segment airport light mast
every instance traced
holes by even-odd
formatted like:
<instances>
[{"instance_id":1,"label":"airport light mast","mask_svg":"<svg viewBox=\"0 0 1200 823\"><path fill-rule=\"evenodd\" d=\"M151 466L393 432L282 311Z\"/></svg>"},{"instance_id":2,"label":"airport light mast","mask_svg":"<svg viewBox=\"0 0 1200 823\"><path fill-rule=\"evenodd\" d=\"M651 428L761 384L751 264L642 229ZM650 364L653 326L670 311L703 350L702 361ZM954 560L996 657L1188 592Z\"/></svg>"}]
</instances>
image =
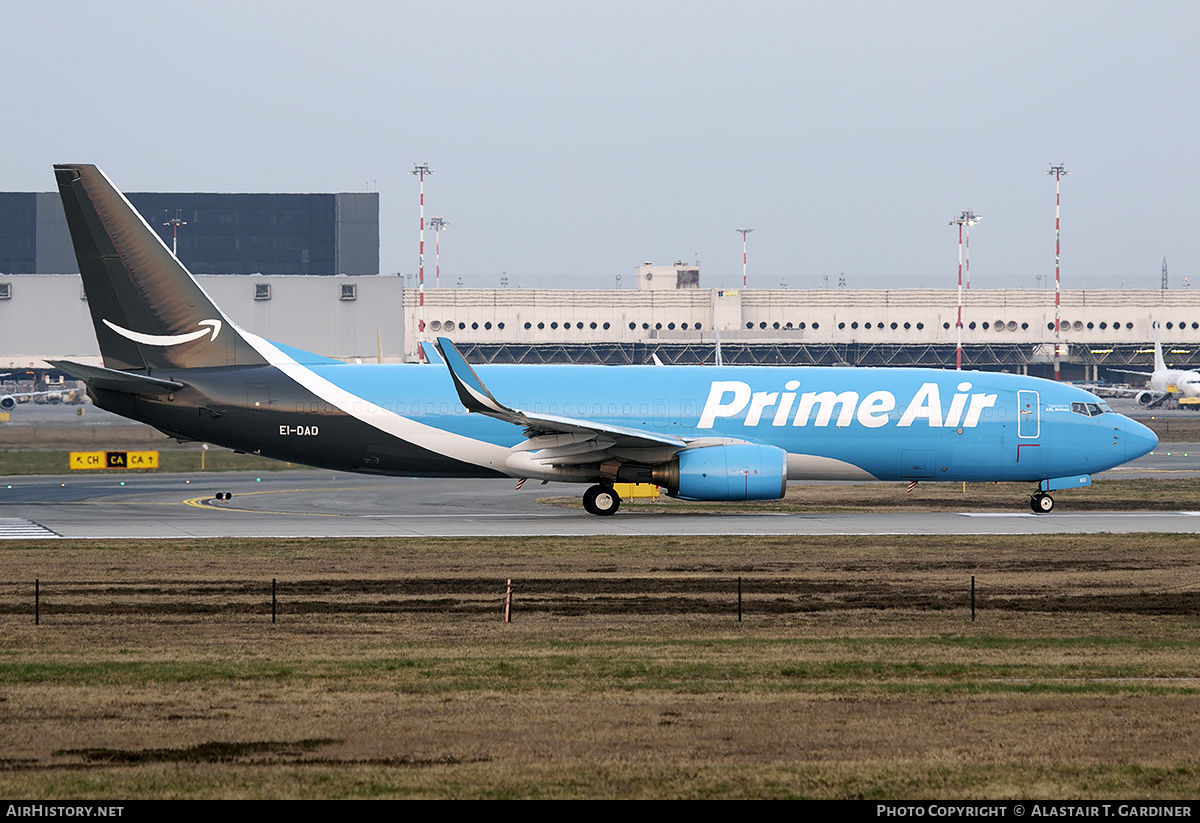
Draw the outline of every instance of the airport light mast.
<instances>
[{"instance_id":1,"label":"airport light mast","mask_svg":"<svg viewBox=\"0 0 1200 823\"><path fill-rule=\"evenodd\" d=\"M1061 292L1060 281L1060 178L1070 173L1065 170L1063 163L1052 166L1046 173L1055 177L1056 183L1055 234L1055 309L1054 332L1054 377L1056 381L1060 380L1060 359L1059 346L1061 321L1060 316Z\"/></svg>"},{"instance_id":2,"label":"airport light mast","mask_svg":"<svg viewBox=\"0 0 1200 823\"><path fill-rule=\"evenodd\" d=\"M964 226L964 241L965 289L970 291L970 273L969 250L969 228L983 218L968 210L963 212L962 217L965 221Z\"/></svg>"},{"instance_id":3,"label":"airport light mast","mask_svg":"<svg viewBox=\"0 0 1200 823\"><path fill-rule=\"evenodd\" d=\"M747 234L754 230L750 228L739 228L734 230L742 234L743 242L743 288L746 288L747 284Z\"/></svg>"},{"instance_id":4,"label":"airport light mast","mask_svg":"<svg viewBox=\"0 0 1200 823\"><path fill-rule=\"evenodd\" d=\"M960 216L949 221L948 225L957 225L959 234L958 243L958 277L956 333L957 337L956 354L956 370L962 370L962 328L963 282L964 260L964 228L966 229L967 267L967 286L969 290L969 227L983 218L968 210L963 210Z\"/></svg>"},{"instance_id":5,"label":"airport light mast","mask_svg":"<svg viewBox=\"0 0 1200 823\"><path fill-rule=\"evenodd\" d=\"M430 226L435 234L435 289L440 289L440 232L448 228L451 224L440 216L432 216L430 222Z\"/></svg>"},{"instance_id":6,"label":"airport light mast","mask_svg":"<svg viewBox=\"0 0 1200 823\"><path fill-rule=\"evenodd\" d=\"M424 188L424 177L433 173L426 162L422 164L416 164L410 174L418 176L420 185L419 269L418 275L419 307L418 332L418 361L423 361L425 357L424 351L421 345L424 341L425 321L424 316Z\"/></svg>"},{"instance_id":7,"label":"airport light mast","mask_svg":"<svg viewBox=\"0 0 1200 823\"><path fill-rule=\"evenodd\" d=\"M173 229L173 255L178 259L177 249L178 241L178 227L187 225L187 222L182 220L181 215L181 210L177 210L177 215L162 224L164 226L171 226Z\"/></svg>"}]
</instances>

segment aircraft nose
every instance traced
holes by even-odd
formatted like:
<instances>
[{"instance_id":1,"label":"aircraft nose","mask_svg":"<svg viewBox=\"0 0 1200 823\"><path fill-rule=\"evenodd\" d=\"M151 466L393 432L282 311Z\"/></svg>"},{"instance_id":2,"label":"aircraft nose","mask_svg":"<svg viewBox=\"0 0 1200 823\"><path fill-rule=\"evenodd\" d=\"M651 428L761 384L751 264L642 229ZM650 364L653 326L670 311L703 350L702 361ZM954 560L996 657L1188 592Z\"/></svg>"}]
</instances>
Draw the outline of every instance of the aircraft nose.
<instances>
[{"instance_id":1,"label":"aircraft nose","mask_svg":"<svg viewBox=\"0 0 1200 823\"><path fill-rule=\"evenodd\" d=\"M1153 431L1144 425L1129 418L1124 418L1126 460L1133 460L1153 450L1158 444L1158 437Z\"/></svg>"}]
</instances>

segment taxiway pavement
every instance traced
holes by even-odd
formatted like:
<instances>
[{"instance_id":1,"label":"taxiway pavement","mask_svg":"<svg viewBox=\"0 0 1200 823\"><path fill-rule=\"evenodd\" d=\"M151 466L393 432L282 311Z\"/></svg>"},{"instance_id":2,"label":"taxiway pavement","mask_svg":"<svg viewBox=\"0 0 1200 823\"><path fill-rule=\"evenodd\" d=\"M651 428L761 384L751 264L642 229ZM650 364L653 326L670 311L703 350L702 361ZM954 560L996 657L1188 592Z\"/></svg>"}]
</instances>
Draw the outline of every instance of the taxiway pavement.
<instances>
[{"instance_id":1,"label":"taxiway pavement","mask_svg":"<svg viewBox=\"0 0 1200 823\"><path fill-rule=\"evenodd\" d=\"M1038 534L1115 532L1200 532L1200 511L1156 512L1071 512L1065 504L1049 516L1029 513L1023 497L1013 499L1013 512L903 513L670 513L623 510L608 519L536 502L540 496L578 496L583 488L577 485L528 483L518 491L510 480L387 478L297 470L257 474L241 472L197 474L18 477L0 479L0 537L97 538L476 536L531 535L548 536L611 535ZM1116 477L1194 476L1200 472L1200 444L1179 444L1179 449L1163 450L1107 475ZM215 499L227 491L229 500Z\"/></svg>"},{"instance_id":2,"label":"taxiway pavement","mask_svg":"<svg viewBox=\"0 0 1200 823\"><path fill-rule=\"evenodd\" d=\"M1023 496L1014 497L1012 512L801 514L771 513L654 513L625 509L608 519L537 503L539 496L581 496L582 485L526 483L518 492L511 480L384 478L306 470L254 473L87 475L0 478L0 538L302 537L571 535L1048 534L1110 532L1200 532L1200 512L1071 512L1067 504L1048 515L1032 515ZM1100 477L1200 477L1200 443L1165 443L1150 454ZM77 408L50 406L29 408L22 416L33 422L62 425L79 418ZM113 416L88 407L85 419L102 425L130 425ZM217 492L230 492L231 500L215 500ZM1194 419L1194 412L1176 412L1183 419Z\"/></svg>"}]
</instances>

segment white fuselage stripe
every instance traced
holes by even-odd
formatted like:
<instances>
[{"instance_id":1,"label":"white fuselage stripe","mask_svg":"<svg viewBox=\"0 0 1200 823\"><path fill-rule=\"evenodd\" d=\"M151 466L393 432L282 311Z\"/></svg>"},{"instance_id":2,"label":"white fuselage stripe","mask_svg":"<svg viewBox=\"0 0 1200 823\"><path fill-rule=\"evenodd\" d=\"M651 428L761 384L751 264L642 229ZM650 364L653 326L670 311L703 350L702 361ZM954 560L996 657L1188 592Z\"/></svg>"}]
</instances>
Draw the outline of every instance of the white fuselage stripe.
<instances>
[{"instance_id":1,"label":"white fuselage stripe","mask_svg":"<svg viewBox=\"0 0 1200 823\"><path fill-rule=\"evenodd\" d=\"M382 408L340 387L296 361L269 341L242 329L236 328L245 340L270 364L313 394L351 416L387 434L448 458L512 475L504 465L511 452L509 448L464 436L423 424Z\"/></svg>"}]
</instances>

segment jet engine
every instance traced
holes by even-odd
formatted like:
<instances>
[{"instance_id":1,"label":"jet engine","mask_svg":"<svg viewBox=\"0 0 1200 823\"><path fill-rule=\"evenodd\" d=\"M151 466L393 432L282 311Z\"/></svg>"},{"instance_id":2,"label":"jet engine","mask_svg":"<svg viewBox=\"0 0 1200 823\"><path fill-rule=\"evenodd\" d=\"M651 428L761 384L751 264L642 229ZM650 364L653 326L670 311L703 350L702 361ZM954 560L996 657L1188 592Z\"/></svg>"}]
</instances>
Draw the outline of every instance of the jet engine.
<instances>
[{"instance_id":1,"label":"jet engine","mask_svg":"<svg viewBox=\"0 0 1200 823\"><path fill-rule=\"evenodd\" d=\"M0 397L0 409L7 411L13 409L16 403L15 399L11 396Z\"/></svg>"},{"instance_id":2,"label":"jet engine","mask_svg":"<svg viewBox=\"0 0 1200 823\"><path fill-rule=\"evenodd\" d=\"M724 501L767 500L780 499L785 495L787 478L787 453L778 447L754 444L728 444L682 450L668 463L653 467L652 482L667 489L671 496L693 500Z\"/></svg>"},{"instance_id":3,"label":"jet engine","mask_svg":"<svg viewBox=\"0 0 1200 823\"><path fill-rule=\"evenodd\" d=\"M1149 391L1141 391L1136 394L1135 398L1138 403L1143 406L1148 406L1156 399L1156 395Z\"/></svg>"}]
</instances>

